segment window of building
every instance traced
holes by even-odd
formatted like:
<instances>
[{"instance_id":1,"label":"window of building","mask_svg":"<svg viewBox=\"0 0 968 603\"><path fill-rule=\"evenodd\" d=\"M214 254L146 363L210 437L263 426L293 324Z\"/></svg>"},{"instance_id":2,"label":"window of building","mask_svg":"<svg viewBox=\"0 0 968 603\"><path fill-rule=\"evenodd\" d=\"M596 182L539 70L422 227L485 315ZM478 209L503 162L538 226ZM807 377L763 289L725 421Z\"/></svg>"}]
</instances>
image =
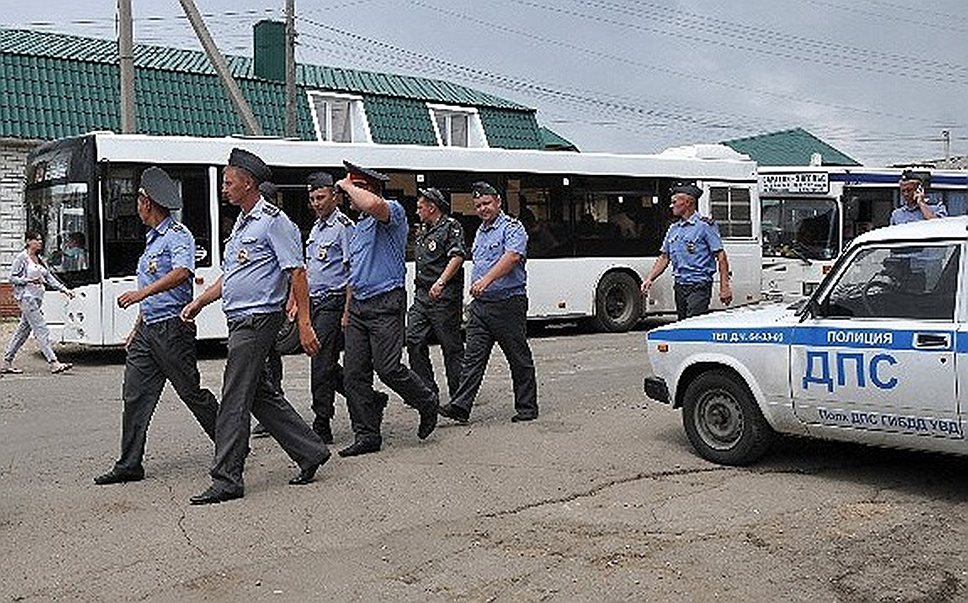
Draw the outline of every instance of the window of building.
<instances>
[{"instance_id":1,"label":"window of building","mask_svg":"<svg viewBox=\"0 0 968 603\"><path fill-rule=\"evenodd\" d=\"M438 143L442 146L474 147L479 148L488 146L479 114L476 109L471 108L437 105L428 105L429 111L436 130Z\"/></svg>"},{"instance_id":2,"label":"window of building","mask_svg":"<svg viewBox=\"0 0 968 603\"><path fill-rule=\"evenodd\" d=\"M749 238L753 237L752 224L752 217L751 196L748 188L734 187L713 186L709 188L711 217L718 223L721 236L725 238Z\"/></svg>"},{"instance_id":3,"label":"window of building","mask_svg":"<svg viewBox=\"0 0 968 603\"><path fill-rule=\"evenodd\" d=\"M317 139L321 141L340 142L370 142L371 138L362 98L356 96L323 92L313 91L308 93L310 108L314 123Z\"/></svg>"}]
</instances>

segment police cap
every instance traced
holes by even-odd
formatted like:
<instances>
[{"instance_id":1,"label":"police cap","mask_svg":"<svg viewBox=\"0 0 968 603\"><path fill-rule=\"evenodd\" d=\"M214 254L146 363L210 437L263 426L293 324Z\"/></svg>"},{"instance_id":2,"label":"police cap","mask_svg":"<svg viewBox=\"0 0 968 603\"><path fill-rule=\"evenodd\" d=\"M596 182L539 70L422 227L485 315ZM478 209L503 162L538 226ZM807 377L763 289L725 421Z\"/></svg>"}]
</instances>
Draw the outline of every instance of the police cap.
<instances>
[{"instance_id":1,"label":"police cap","mask_svg":"<svg viewBox=\"0 0 968 603\"><path fill-rule=\"evenodd\" d=\"M372 187L377 188L383 183L389 180L389 176L376 171L358 166L348 161L344 160L344 166L351 181L355 183L362 182Z\"/></svg>"},{"instance_id":2,"label":"police cap","mask_svg":"<svg viewBox=\"0 0 968 603\"><path fill-rule=\"evenodd\" d=\"M250 152L240 148L233 148L230 154L228 165L234 167L244 170L253 176L257 182L263 182L271 179L271 171L264 161L256 155Z\"/></svg>"},{"instance_id":3,"label":"police cap","mask_svg":"<svg viewBox=\"0 0 968 603\"><path fill-rule=\"evenodd\" d=\"M906 169L901 173L900 182L911 181L919 182L922 186L927 187L930 185L931 175L929 171Z\"/></svg>"},{"instance_id":4,"label":"police cap","mask_svg":"<svg viewBox=\"0 0 968 603\"><path fill-rule=\"evenodd\" d=\"M430 187L432 188L424 188L418 189L420 196L432 202L444 213L449 213L450 209L450 204L443 193L439 189Z\"/></svg>"},{"instance_id":5,"label":"police cap","mask_svg":"<svg viewBox=\"0 0 968 603\"><path fill-rule=\"evenodd\" d=\"M488 195L493 196L499 196L497 189L490 184L484 181L477 181L472 184L472 194L473 198L477 198Z\"/></svg>"},{"instance_id":6,"label":"police cap","mask_svg":"<svg viewBox=\"0 0 968 603\"><path fill-rule=\"evenodd\" d=\"M308 190L312 191L321 188L333 186L334 182L332 175L326 172L314 172L307 177Z\"/></svg>"},{"instance_id":7,"label":"police cap","mask_svg":"<svg viewBox=\"0 0 968 603\"><path fill-rule=\"evenodd\" d=\"M696 200L700 198L702 194L702 189L697 186L693 181L676 181L670 189L670 195L673 195L681 193L689 196Z\"/></svg>"},{"instance_id":8,"label":"police cap","mask_svg":"<svg viewBox=\"0 0 968 603\"><path fill-rule=\"evenodd\" d=\"M153 166L144 170L141 177L140 188L149 199L160 206L169 209L181 209L182 201L177 185L164 170L158 167Z\"/></svg>"}]
</instances>

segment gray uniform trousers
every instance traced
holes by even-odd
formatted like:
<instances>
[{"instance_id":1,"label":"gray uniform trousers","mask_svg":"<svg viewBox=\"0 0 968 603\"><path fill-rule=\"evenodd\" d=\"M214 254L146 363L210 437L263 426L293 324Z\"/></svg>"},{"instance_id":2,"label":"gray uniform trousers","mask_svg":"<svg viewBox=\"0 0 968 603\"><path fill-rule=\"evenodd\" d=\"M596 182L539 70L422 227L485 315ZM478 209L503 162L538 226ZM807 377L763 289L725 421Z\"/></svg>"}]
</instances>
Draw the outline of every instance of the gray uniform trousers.
<instances>
[{"instance_id":1,"label":"gray uniform trousers","mask_svg":"<svg viewBox=\"0 0 968 603\"><path fill-rule=\"evenodd\" d=\"M215 461L210 473L215 487L224 492L242 493L244 489L243 474L244 462L249 451L250 413L262 424L288 455L302 469L318 464L329 456L329 451L318 435L310 428L277 388L269 384L269 355L278 353L275 349L275 342L284 318L282 311L265 314L257 314L229 322L226 366L223 379L222 400L217 417Z\"/></svg>"},{"instance_id":2,"label":"gray uniform trousers","mask_svg":"<svg viewBox=\"0 0 968 603\"><path fill-rule=\"evenodd\" d=\"M124 377L122 389L123 405L121 455L113 470L121 474L143 474L142 463L149 424L166 381L170 381L175 391L192 413L210 439L215 439L218 404L211 391L201 388L196 355L196 326L192 323L185 323L178 316L150 324L142 322L136 327L132 340L127 349Z\"/></svg>"},{"instance_id":3,"label":"gray uniform trousers","mask_svg":"<svg viewBox=\"0 0 968 603\"><path fill-rule=\"evenodd\" d=\"M513 404L518 415L535 418L538 414L536 374L531 350L527 340L526 322L528 303L527 296L520 295L506 299L492 301L477 299L470 304L470 315L466 330L466 343L464 360L459 388L450 403L465 410L469 413L481 385L494 343L498 344L507 359L511 372L515 400Z\"/></svg>"},{"instance_id":4,"label":"gray uniform trousers","mask_svg":"<svg viewBox=\"0 0 968 603\"><path fill-rule=\"evenodd\" d=\"M319 351L311 360L311 380L312 406L315 416L314 430L318 432L323 428L328 428L335 411L335 396L337 392L345 397L343 369L339 362L339 357L344 345L344 339L341 321L345 303L345 293L311 299L312 322L319 342Z\"/></svg>"},{"instance_id":5,"label":"gray uniform trousers","mask_svg":"<svg viewBox=\"0 0 968 603\"><path fill-rule=\"evenodd\" d=\"M712 281L705 282L688 284L684 283L676 283L674 286L674 293L677 311L677 315L679 320L689 317L701 315L708 312L711 299Z\"/></svg>"},{"instance_id":6,"label":"gray uniform trousers","mask_svg":"<svg viewBox=\"0 0 968 603\"><path fill-rule=\"evenodd\" d=\"M460 334L461 324L462 301L459 297L451 300L430 301L427 292L418 291L408 313L407 322L406 342L410 367L435 393L439 393L430 358L428 342L432 334L440 344L444 362L449 395L452 399L459 387L461 370L464 354L464 344Z\"/></svg>"},{"instance_id":7,"label":"gray uniform trousers","mask_svg":"<svg viewBox=\"0 0 968 603\"><path fill-rule=\"evenodd\" d=\"M402 364L401 360L404 338L406 292L402 287L364 300L351 299L349 324L345 334L344 375L348 408L356 442L382 444L381 432L382 408L374 400L373 381L374 370L382 382L399 395L405 403L421 412L436 412L438 398L415 373Z\"/></svg>"}]
</instances>

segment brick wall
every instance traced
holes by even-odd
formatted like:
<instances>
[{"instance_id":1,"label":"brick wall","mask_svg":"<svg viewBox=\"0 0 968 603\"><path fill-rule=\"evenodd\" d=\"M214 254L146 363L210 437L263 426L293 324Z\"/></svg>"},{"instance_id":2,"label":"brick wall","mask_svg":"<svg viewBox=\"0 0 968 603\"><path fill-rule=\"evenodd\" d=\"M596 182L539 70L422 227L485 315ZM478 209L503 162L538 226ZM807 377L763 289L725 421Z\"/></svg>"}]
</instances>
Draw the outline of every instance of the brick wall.
<instances>
[{"instance_id":1,"label":"brick wall","mask_svg":"<svg viewBox=\"0 0 968 603\"><path fill-rule=\"evenodd\" d=\"M28 152L42 142L16 139L2 138L0 142L0 318L18 315L18 309L10 294L10 287L8 281L9 270L14 256L23 248L23 236L26 228L23 204L23 195L26 159Z\"/></svg>"}]
</instances>

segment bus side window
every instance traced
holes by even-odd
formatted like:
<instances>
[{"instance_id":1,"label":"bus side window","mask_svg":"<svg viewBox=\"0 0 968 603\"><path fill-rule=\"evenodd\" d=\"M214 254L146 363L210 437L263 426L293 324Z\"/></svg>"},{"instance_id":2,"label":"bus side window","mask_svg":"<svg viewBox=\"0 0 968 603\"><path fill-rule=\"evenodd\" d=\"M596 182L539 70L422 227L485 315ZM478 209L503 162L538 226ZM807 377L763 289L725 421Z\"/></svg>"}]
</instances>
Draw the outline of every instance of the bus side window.
<instances>
[{"instance_id":1,"label":"bus side window","mask_svg":"<svg viewBox=\"0 0 968 603\"><path fill-rule=\"evenodd\" d=\"M212 241L210 221L210 208L208 172L206 168L188 168L182 169L172 168L169 173L180 187L183 204L182 210L173 214L185 225L194 236L196 247L195 255L196 267L208 267L212 265Z\"/></svg>"}]
</instances>

